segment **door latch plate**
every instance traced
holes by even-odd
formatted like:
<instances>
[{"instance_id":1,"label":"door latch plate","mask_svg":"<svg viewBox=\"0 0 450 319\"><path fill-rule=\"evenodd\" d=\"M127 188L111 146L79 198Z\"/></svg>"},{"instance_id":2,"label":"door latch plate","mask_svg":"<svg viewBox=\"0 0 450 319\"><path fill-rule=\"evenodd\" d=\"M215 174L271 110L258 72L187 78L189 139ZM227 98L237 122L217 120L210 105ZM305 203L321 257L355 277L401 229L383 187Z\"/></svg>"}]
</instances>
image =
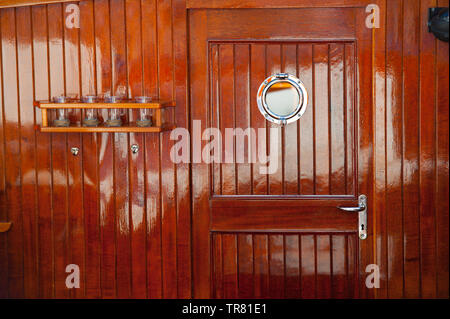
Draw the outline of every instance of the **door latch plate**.
<instances>
[{"instance_id":1,"label":"door latch plate","mask_svg":"<svg viewBox=\"0 0 450 319\"><path fill-rule=\"evenodd\" d=\"M358 202L360 207L364 207L364 209L358 212L359 215L358 220L359 234L359 238L363 240L367 238L367 197L364 195L360 195L358 199Z\"/></svg>"}]
</instances>

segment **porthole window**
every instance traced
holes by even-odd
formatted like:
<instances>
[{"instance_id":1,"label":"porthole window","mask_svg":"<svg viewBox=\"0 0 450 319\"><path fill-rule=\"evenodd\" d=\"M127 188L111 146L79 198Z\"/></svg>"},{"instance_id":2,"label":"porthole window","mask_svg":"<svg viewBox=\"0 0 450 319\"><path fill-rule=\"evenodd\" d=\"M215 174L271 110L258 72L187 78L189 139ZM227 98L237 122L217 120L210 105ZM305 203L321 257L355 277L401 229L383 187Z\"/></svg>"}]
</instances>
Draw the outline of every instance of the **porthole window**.
<instances>
[{"instance_id":1,"label":"porthole window","mask_svg":"<svg viewBox=\"0 0 450 319\"><path fill-rule=\"evenodd\" d=\"M307 92L304 85L296 76L286 73L279 73L266 78L259 88L257 95L258 108L262 114L267 120L277 124L285 125L296 121L302 116L306 109L308 99Z\"/></svg>"}]
</instances>

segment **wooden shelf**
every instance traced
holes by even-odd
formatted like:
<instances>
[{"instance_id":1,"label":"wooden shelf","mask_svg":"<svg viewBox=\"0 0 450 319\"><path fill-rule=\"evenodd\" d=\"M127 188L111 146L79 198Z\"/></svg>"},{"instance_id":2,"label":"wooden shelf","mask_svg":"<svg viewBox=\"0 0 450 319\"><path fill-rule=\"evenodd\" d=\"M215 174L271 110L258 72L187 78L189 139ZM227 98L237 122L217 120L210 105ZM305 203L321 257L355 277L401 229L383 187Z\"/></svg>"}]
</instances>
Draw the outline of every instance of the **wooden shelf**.
<instances>
[{"instance_id":1,"label":"wooden shelf","mask_svg":"<svg viewBox=\"0 0 450 319\"><path fill-rule=\"evenodd\" d=\"M102 125L95 127L85 127L78 124L72 125L68 127L57 127L47 126L45 127L41 126L37 126L37 129L42 132L63 133L83 133L106 132L115 132L119 133L134 132L138 133L151 132L156 133L171 130L175 128L175 126L168 125L148 127L137 127L134 123L130 123L130 125L125 125L118 127L110 127Z\"/></svg>"},{"instance_id":2,"label":"wooden shelf","mask_svg":"<svg viewBox=\"0 0 450 319\"><path fill-rule=\"evenodd\" d=\"M56 3L73 2L72 0L0 0L0 8L18 7L25 6L37 5L46 4Z\"/></svg>"},{"instance_id":3,"label":"wooden shelf","mask_svg":"<svg viewBox=\"0 0 450 319\"><path fill-rule=\"evenodd\" d=\"M40 108L42 112L42 125L35 128L41 132L66 133L71 133L69 132L80 133L109 132L120 132L124 133L129 132L152 132L156 133L174 129L175 125L165 123L163 120L162 110L170 107L174 107L175 103L172 101L154 101L147 103L139 103L131 101L123 101L119 103L105 103L101 102L93 103L83 103L76 101L69 101L66 103L55 103L48 101L35 101L34 106ZM106 126L102 123L96 127L85 127L80 124L80 122L74 123L67 127L61 127L49 126L49 120L48 111L58 109L153 109L155 126L147 127L139 127L134 123L130 123L117 127L112 127Z\"/></svg>"},{"instance_id":4,"label":"wooden shelf","mask_svg":"<svg viewBox=\"0 0 450 319\"><path fill-rule=\"evenodd\" d=\"M10 222L0 222L0 233L5 232L7 232L10 228L12 223Z\"/></svg>"},{"instance_id":5,"label":"wooden shelf","mask_svg":"<svg viewBox=\"0 0 450 319\"><path fill-rule=\"evenodd\" d=\"M34 105L42 109L113 109L117 108L124 109L140 109L144 108L151 109L160 109L170 107L174 107L175 105L173 101L153 101L149 103L138 103L129 101L125 102L117 103L106 103L101 102L93 103L69 102L65 103L57 103L46 101L35 101Z\"/></svg>"}]
</instances>

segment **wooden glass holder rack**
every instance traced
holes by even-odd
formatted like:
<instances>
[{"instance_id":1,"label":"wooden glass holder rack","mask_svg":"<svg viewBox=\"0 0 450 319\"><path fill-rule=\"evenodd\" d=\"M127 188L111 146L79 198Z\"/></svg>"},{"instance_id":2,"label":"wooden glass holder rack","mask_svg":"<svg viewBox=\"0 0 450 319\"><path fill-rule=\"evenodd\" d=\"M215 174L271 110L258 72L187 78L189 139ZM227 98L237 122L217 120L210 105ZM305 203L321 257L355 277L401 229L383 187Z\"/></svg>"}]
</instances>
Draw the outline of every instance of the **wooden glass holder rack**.
<instances>
[{"instance_id":1,"label":"wooden glass holder rack","mask_svg":"<svg viewBox=\"0 0 450 319\"><path fill-rule=\"evenodd\" d=\"M163 109L176 106L173 101L153 101L146 103L140 103L133 101L122 101L118 103L97 102L95 103L71 102L63 103L57 103L46 101L35 101L33 105L41 109L42 117L42 125L37 127L38 130L42 132L77 132L81 133L104 132L160 132L174 129L175 125L164 122L162 114ZM154 125L146 127L141 127L132 122L119 126L107 126L103 123L93 127L82 126L81 122L73 123L66 127L49 126L49 121L48 110L56 110L59 109L142 109L154 109Z\"/></svg>"}]
</instances>

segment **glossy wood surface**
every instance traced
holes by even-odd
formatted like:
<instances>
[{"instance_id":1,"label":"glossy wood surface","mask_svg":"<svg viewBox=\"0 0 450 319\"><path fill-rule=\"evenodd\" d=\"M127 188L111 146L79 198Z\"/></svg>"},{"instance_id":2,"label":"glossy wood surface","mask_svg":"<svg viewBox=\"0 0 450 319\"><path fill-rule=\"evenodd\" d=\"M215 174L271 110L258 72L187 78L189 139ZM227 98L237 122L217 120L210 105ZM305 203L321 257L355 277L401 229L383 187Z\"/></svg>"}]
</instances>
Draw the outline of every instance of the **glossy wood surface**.
<instances>
[{"instance_id":1,"label":"glossy wood surface","mask_svg":"<svg viewBox=\"0 0 450 319\"><path fill-rule=\"evenodd\" d=\"M79 125L72 125L68 127L39 126L36 128L41 132L66 133L82 133L105 132L130 132L139 133L152 132L157 133L165 131L169 131L175 128L174 126L163 126L145 127L141 127L137 126L133 123L130 123L130 125L123 125L119 127L112 127L101 125L97 127L86 127Z\"/></svg>"},{"instance_id":2,"label":"glossy wood surface","mask_svg":"<svg viewBox=\"0 0 450 319\"><path fill-rule=\"evenodd\" d=\"M448 145L448 44L437 40L427 29L428 7L448 6L448 1L432 1L386 1L386 13L384 21L385 35L378 37L379 44L375 55L380 57L375 73L377 84L376 152L377 212L376 260L383 274L380 288L376 292L378 298L449 298L448 277ZM447 179L444 185L443 176Z\"/></svg>"},{"instance_id":3,"label":"glossy wood surface","mask_svg":"<svg viewBox=\"0 0 450 319\"><path fill-rule=\"evenodd\" d=\"M36 5L46 4L55 3L72 2L74 1L68 0L0 0L0 8L15 7L25 6Z\"/></svg>"},{"instance_id":4,"label":"glossy wood surface","mask_svg":"<svg viewBox=\"0 0 450 319\"><path fill-rule=\"evenodd\" d=\"M355 234L299 233L212 233L213 259L213 298L355 298L358 294L358 282L357 259L355 253L359 241Z\"/></svg>"},{"instance_id":5,"label":"glossy wood surface","mask_svg":"<svg viewBox=\"0 0 450 319\"><path fill-rule=\"evenodd\" d=\"M355 47L353 42L280 42L272 41L267 44L240 41L236 44L216 41L210 44L208 49L211 59L211 70L221 70L215 74L210 74L212 90L210 94L213 98L214 104L209 111L212 116L212 126L220 128L223 133L226 128L256 129L271 126L262 119L256 104L256 90L268 75L279 72L287 72L298 76L305 84L311 100L300 121L289 125L282 129L279 150L279 169L276 174L262 175L258 172L259 164L250 164L248 159L247 142L242 143L235 136L233 148L245 154L237 164L213 164L211 169L215 173L212 178L212 196L231 195L354 195L356 175L355 136L354 86L355 76ZM269 134L261 143L269 145L272 138ZM221 153L225 155L225 142ZM319 94L314 93L324 90Z\"/></svg>"},{"instance_id":6,"label":"glossy wood surface","mask_svg":"<svg viewBox=\"0 0 450 319\"><path fill-rule=\"evenodd\" d=\"M190 271L190 214L189 199L189 168L171 164L168 157L170 149L169 134L125 133L42 133L33 131L33 126L40 123L40 110L32 107L32 100L47 100L56 95L116 94L130 97L148 95L155 99L179 102L180 106L172 110L172 118L176 112L182 126L186 125L185 65L175 65L174 54L180 59L186 50L174 41L183 41L183 29L175 33L171 27L184 25L184 4L180 2L100 0L80 2L80 29L64 28L66 4L54 4L15 8L1 9L2 124L1 135L1 221L13 221L12 235L1 235L1 297L83 298L103 297L170 298L191 296ZM65 286L65 266L70 263L79 264L81 272L81 289L68 290ZM130 148L133 143L141 146L138 154L132 154ZM71 156L70 147L80 148L79 156ZM129 117L134 121L137 115L130 112ZM75 111L74 118L79 117L81 111Z\"/></svg>"},{"instance_id":7,"label":"glossy wood surface","mask_svg":"<svg viewBox=\"0 0 450 319\"><path fill-rule=\"evenodd\" d=\"M449 298L449 235L448 44L437 40L427 30L428 7L448 6L448 0L394 0L390 1L336 0L207 1L201 0L94 0L41 4L31 1L0 1L0 109L0 223L13 222L9 231L0 233L0 298L118 298L265 297L319 298L324 297ZM174 164L170 161L170 133L42 133L34 129L41 122L41 111L32 106L34 100L47 100L56 95L116 94L130 97L144 95L177 103L170 113L178 127L191 128L191 119L202 119L202 125L216 121L238 127L267 125L257 111L255 95L261 78L278 69L300 74L322 113L332 99L340 106L322 117L307 112L298 123L283 129L281 152L282 170L273 176L261 175L257 164L222 165ZM355 204L356 187L370 189L370 239L360 242L353 229L356 216L335 218L334 203ZM362 96L354 105L373 104L358 114L362 124L372 126L374 135L358 137L367 147L358 157L358 171L374 177L363 183L352 174L351 123L343 120L352 114L352 107L348 102L351 95ZM367 292L364 283L364 265L374 262L381 267L381 288ZM375 1L381 8L380 29L367 31L364 27L364 6ZM81 289L65 288L65 266L73 262L81 266ZM80 29L64 28L65 9L72 3L81 5ZM365 64L371 74L353 87L346 84ZM212 39L204 51L188 52L208 33ZM303 227L293 224L291 213L302 199L306 205L295 212ZM286 15L281 28L272 29L275 16ZM201 94L192 95L198 80L207 84ZM239 19L238 8L245 8L249 19ZM302 20L296 19L298 9L309 13ZM272 215L277 205L283 208L275 221ZM137 155L130 151L132 143L141 146ZM70 153L71 146L81 149L77 157ZM75 111L70 120L81 118L82 110ZM258 18L267 22L251 28ZM328 128L311 135L316 126ZM311 24L311 20L324 18L324 23ZM370 39L371 43L352 42L356 39ZM130 110L129 117L135 121L137 113ZM203 53L211 62L200 63ZM314 213L307 207L316 200ZM292 32L304 32L293 40ZM357 52L362 48L371 48L371 52ZM107 117L106 111L99 111L99 117ZM253 220L243 218L245 210ZM364 58L352 62L351 56ZM227 105L227 113L219 103Z\"/></svg>"},{"instance_id":8,"label":"glossy wood surface","mask_svg":"<svg viewBox=\"0 0 450 319\"><path fill-rule=\"evenodd\" d=\"M58 109L62 108L67 109L112 109L116 108L135 109L139 109L143 108L148 109L159 109L167 107L171 107L175 106L173 102L155 101L156 102L146 103L125 102L115 103L76 103L78 102L70 103L53 103L46 101L39 101L35 103L35 106L44 109Z\"/></svg>"},{"instance_id":9,"label":"glossy wood surface","mask_svg":"<svg viewBox=\"0 0 450 319\"><path fill-rule=\"evenodd\" d=\"M278 276L292 264L286 264L279 252L274 251L282 248L283 236L292 233L325 231L340 237L342 232L348 232L354 236L357 229L357 214L344 214L336 207L345 204L355 206L357 196L361 193L371 196L371 156L368 150L372 147L370 59L372 34L366 30L357 31L355 24L361 22L362 10L358 8L299 9L283 10L272 9L191 11L190 20L190 61L191 105L198 106L192 112L192 121L199 120L224 131L228 128L265 128L267 138L262 138L262 143L268 147L279 140L276 152L279 166L273 174L255 174L251 164L228 163L208 165L194 163L193 176L203 176L193 187L193 251L210 251L213 256L222 255L226 261L237 254L224 246L233 245L232 237L243 232L280 233L274 240L268 266L275 274L269 276L269 290L280 290L271 297L284 297ZM304 118L281 129L281 136L272 135L269 129L275 126L265 120L259 113L255 99L256 88L270 75L279 72L290 72L304 81L311 96ZM209 297L217 294L216 285L224 286L225 292L220 297L236 296L236 286L233 293L226 293L227 279L235 273L224 273L239 268L235 263L218 270L223 276L223 282L218 284L214 273L221 264L200 255L193 263L194 297ZM330 260L323 256L331 254L331 244L319 236L319 251L315 270L319 275L317 297L330 297ZM369 231L369 239L350 253L360 262L371 260L371 236ZM212 232L221 237L222 245L219 252L209 239ZM254 263L253 255L241 253L239 258L248 263ZM235 136L231 147L245 149ZM226 155L227 141L223 141L221 153ZM360 292L357 296L367 296L370 292ZM299 188L301 184L310 186L304 190ZM204 273L212 274L212 283ZM300 163L310 168L303 170ZM301 249L297 248L297 255L301 254ZM212 293L206 289L211 285Z\"/></svg>"}]
</instances>

